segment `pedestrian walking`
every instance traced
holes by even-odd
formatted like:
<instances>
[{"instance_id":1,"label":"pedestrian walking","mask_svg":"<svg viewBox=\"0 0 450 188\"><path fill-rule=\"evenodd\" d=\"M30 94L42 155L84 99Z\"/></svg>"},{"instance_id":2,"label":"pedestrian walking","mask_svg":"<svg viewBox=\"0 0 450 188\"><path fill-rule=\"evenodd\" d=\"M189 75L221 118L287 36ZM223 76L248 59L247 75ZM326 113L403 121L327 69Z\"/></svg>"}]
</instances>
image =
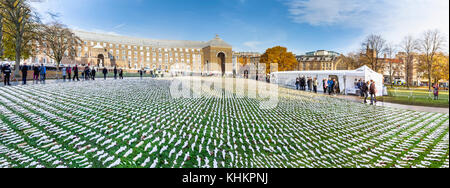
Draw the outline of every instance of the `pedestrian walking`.
<instances>
[{"instance_id":1,"label":"pedestrian walking","mask_svg":"<svg viewBox=\"0 0 450 188\"><path fill-rule=\"evenodd\" d=\"M370 82L366 82L365 84L364 82L361 88L361 90L364 96L364 104L367 104L367 100L369 95L368 93L370 84Z\"/></svg>"},{"instance_id":2,"label":"pedestrian walking","mask_svg":"<svg viewBox=\"0 0 450 188\"><path fill-rule=\"evenodd\" d=\"M119 78L123 80L123 70L122 67L119 71Z\"/></svg>"},{"instance_id":3,"label":"pedestrian walking","mask_svg":"<svg viewBox=\"0 0 450 188\"><path fill-rule=\"evenodd\" d=\"M297 90L299 90L300 86L300 78L296 78L296 83L295 81L296 89Z\"/></svg>"},{"instance_id":4,"label":"pedestrian walking","mask_svg":"<svg viewBox=\"0 0 450 188\"><path fill-rule=\"evenodd\" d=\"M28 68L27 64L25 62L24 64L21 68L22 76L22 81L23 85L26 85L27 80Z\"/></svg>"},{"instance_id":5,"label":"pedestrian walking","mask_svg":"<svg viewBox=\"0 0 450 188\"><path fill-rule=\"evenodd\" d=\"M107 68L105 66L103 69L104 80L106 80L106 79L108 72Z\"/></svg>"},{"instance_id":6,"label":"pedestrian walking","mask_svg":"<svg viewBox=\"0 0 450 188\"><path fill-rule=\"evenodd\" d=\"M376 105L377 101L376 96L377 90L375 82L372 80L371 79L370 90L369 88L370 92L371 100L371 105L374 105L374 102Z\"/></svg>"}]
</instances>

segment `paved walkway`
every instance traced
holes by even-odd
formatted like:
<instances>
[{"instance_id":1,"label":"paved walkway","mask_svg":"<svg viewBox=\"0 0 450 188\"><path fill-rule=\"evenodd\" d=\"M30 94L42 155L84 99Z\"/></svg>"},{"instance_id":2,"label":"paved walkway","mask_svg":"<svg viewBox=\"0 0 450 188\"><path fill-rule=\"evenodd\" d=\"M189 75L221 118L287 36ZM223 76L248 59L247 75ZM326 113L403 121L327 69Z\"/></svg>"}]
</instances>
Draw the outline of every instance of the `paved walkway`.
<instances>
[{"instance_id":1,"label":"paved walkway","mask_svg":"<svg viewBox=\"0 0 450 188\"><path fill-rule=\"evenodd\" d=\"M450 114L449 113L449 108L429 107L421 106L407 105L391 103L387 102L383 102L379 101L380 102L377 102L376 106L381 106L403 109L416 111L423 112L442 113ZM360 103L364 102L363 101L363 100L356 96L350 96L338 95L340 96L335 96L333 97L344 99L355 102ZM368 101L369 103L370 101L370 97Z\"/></svg>"}]
</instances>

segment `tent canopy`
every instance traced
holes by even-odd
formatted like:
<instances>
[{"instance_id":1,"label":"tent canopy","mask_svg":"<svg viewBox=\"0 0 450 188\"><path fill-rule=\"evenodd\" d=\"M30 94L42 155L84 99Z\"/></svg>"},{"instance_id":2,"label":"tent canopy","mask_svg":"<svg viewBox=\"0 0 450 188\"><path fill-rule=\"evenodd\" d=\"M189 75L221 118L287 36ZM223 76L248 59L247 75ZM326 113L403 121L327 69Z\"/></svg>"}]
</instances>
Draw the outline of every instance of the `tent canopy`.
<instances>
[{"instance_id":1,"label":"tent canopy","mask_svg":"<svg viewBox=\"0 0 450 188\"><path fill-rule=\"evenodd\" d=\"M317 78L319 82L318 91L323 92L323 80L326 79L333 78L337 80L339 84L340 92L343 94L357 94L359 90L356 85L357 81L362 80L367 82L371 80L375 81L377 90L377 96L383 96L383 75L377 73L368 67L366 65L355 70L336 70L314 71L295 71L279 72L275 72L271 74L271 83L294 88L295 86L296 78L302 77L306 77Z\"/></svg>"}]
</instances>

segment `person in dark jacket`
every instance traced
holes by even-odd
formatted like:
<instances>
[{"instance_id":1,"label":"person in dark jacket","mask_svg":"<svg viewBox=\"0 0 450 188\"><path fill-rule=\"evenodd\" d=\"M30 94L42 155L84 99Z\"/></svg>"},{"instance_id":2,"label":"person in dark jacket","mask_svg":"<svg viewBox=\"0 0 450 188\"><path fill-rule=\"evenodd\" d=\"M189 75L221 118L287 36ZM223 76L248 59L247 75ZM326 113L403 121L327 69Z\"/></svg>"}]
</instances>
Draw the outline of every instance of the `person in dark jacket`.
<instances>
[{"instance_id":1,"label":"person in dark jacket","mask_svg":"<svg viewBox=\"0 0 450 188\"><path fill-rule=\"evenodd\" d=\"M123 69L120 69L119 72L119 78L122 79L123 79Z\"/></svg>"},{"instance_id":2,"label":"person in dark jacket","mask_svg":"<svg viewBox=\"0 0 450 188\"><path fill-rule=\"evenodd\" d=\"M312 88L313 82L313 81L311 77L308 77L307 86L308 84L308 89L311 93L313 90L313 86Z\"/></svg>"},{"instance_id":3,"label":"person in dark jacket","mask_svg":"<svg viewBox=\"0 0 450 188\"><path fill-rule=\"evenodd\" d=\"M66 70L67 76L68 76L68 80L71 81L71 76L72 70L70 66L71 65L69 65Z\"/></svg>"},{"instance_id":4,"label":"person in dark jacket","mask_svg":"<svg viewBox=\"0 0 450 188\"><path fill-rule=\"evenodd\" d=\"M118 79L117 78L118 71L116 65L114 68L114 79Z\"/></svg>"},{"instance_id":5,"label":"person in dark jacket","mask_svg":"<svg viewBox=\"0 0 450 188\"><path fill-rule=\"evenodd\" d=\"M374 102L376 105L377 101L376 96L377 91L375 82L372 79L371 81L370 87L369 91L370 89L371 101L371 105L374 105Z\"/></svg>"},{"instance_id":6,"label":"person in dark jacket","mask_svg":"<svg viewBox=\"0 0 450 188\"><path fill-rule=\"evenodd\" d=\"M76 78L77 81L80 81L79 78L78 72L79 73L78 67L76 64L73 68L74 76L73 75L73 80L74 82Z\"/></svg>"},{"instance_id":7,"label":"person in dark jacket","mask_svg":"<svg viewBox=\"0 0 450 188\"><path fill-rule=\"evenodd\" d=\"M300 86L300 78L296 78L296 83L295 81L296 89L297 90L299 90Z\"/></svg>"},{"instance_id":8,"label":"person in dark jacket","mask_svg":"<svg viewBox=\"0 0 450 188\"><path fill-rule=\"evenodd\" d=\"M328 81L328 89L329 95L332 95L334 92L334 86L335 82L330 78Z\"/></svg>"},{"instance_id":9,"label":"person in dark jacket","mask_svg":"<svg viewBox=\"0 0 450 188\"><path fill-rule=\"evenodd\" d=\"M36 82L36 84L39 83L39 66L37 65L33 65L33 83Z\"/></svg>"},{"instance_id":10,"label":"person in dark jacket","mask_svg":"<svg viewBox=\"0 0 450 188\"><path fill-rule=\"evenodd\" d=\"M25 62L21 69L22 75L22 79L23 85L26 85L28 71L28 67L26 63Z\"/></svg>"},{"instance_id":11,"label":"person in dark jacket","mask_svg":"<svg viewBox=\"0 0 450 188\"><path fill-rule=\"evenodd\" d=\"M108 72L107 68L105 66L103 70L104 79L105 81L108 73Z\"/></svg>"},{"instance_id":12,"label":"person in dark jacket","mask_svg":"<svg viewBox=\"0 0 450 188\"><path fill-rule=\"evenodd\" d=\"M141 70L139 70L140 77L142 80L144 71L142 68Z\"/></svg>"},{"instance_id":13,"label":"person in dark jacket","mask_svg":"<svg viewBox=\"0 0 450 188\"><path fill-rule=\"evenodd\" d=\"M46 76L46 68L43 63L42 65L41 63L40 69L39 67L40 74L41 82L45 84Z\"/></svg>"},{"instance_id":14,"label":"person in dark jacket","mask_svg":"<svg viewBox=\"0 0 450 188\"><path fill-rule=\"evenodd\" d=\"M85 81L91 80L90 79L90 70L89 66L86 66L84 72L84 77Z\"/></svg>"},{"instance_id":15,"label":"person in dark jacket","mask_svg":"<svg viewBox=\"0 0 450 188\"><path fill-rule=\"evenodd\" d=\"M96 75L96 71L95 68L96 67L92 68L91 73L92 80L95 80Z\"/></svg>"},{"instance_id":16,"label":"person in dark jacket","mask_svg":"<svg viewBox=\"0 0 450 188\"><path fill-rule=\"evenodd\" d=\"M4 65L2 69L2 71L4 75L4 83L5 87L6 85L10 86L11 84L10 85L10 80L11 72L12 72L9 64L5 65Z\"/></svg>"},{"instance_id":17,"label":"person in dark jacket","mask_svg":"<svg viewBox=\"0 0 450 188\"><path fill-rule=\"evenodd\" d=\"M367 104L368 93L369 89L370 82L366 82L368 83L363 83L361 88L361 92L364 96L364 104Z\"/></svg>"}]
</instances>

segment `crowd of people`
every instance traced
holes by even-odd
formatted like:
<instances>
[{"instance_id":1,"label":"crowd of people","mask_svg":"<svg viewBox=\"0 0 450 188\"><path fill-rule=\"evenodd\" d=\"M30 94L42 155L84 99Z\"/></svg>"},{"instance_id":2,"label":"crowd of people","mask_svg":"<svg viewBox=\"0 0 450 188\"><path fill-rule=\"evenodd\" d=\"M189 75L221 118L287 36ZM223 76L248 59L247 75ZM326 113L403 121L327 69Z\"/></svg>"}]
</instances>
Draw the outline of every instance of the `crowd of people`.
<instances>
[{"instance_id":1,"label":"crowd of people","mask_svg":"<svg viewBox=\"0 0 450 188\"><path fill-rule=\"evenodd\" d=\"M301 76L296 79L296 89L299 90L305 91L308 90L311 92L313 92L317 93L318 91L317 86L318 88L318 82L317 78L314 78L314 79L310 77Z\"/></svg>"},{"instance_id":2,"label":"crowd of people","mask_svg":"<svg viewBox=\"0 0 450 188\"><path fill-rule=\"evenodd\" d=\"M81 68L77 65L71 67L69 64L68 66L60 65L59 71L61 74L63 82L70 81L80 81L79 75L81 72L81 79L86 81L91 80L95 80L99 68L95 67L85 66L84 70L80 70ZM35 64L30 67L25 63L20 67L20 71L22 76L22 84L25 85L27 84L28 76L29 71L31 71L33 75L32 79L34 84L41 83L45 83L46 79L47 71L47 67L42 64L41 65ZM13 75L13 71L9 62L4 64L0 64L1 74L3 77L4 86L11 86L11 80L14 80ZM113 71L114 75L114 79L124 79L124 74L123 69L121 68L114 67ZM105 66L102 71L105 81L109 72ZM140 70L139 71L141 78L144 72Z\"/></svg>"},{"instance_id":3,"label":"crowd of people","mask_svg":"<svg viewBox=\"0 0 450 188\"><path fill-rule=\"evenodd\" d=\"M366 104L368 103L367 100L370 95L371 103L369 104L373 105L377 103L377 100L376 95L378 91L376 87L376 84L374 80L371 80L366 82L361 79L360 79L356 84L360 92L360 95L363 99L364 97L364 103Z\"/></svg>"}]
</instances>

